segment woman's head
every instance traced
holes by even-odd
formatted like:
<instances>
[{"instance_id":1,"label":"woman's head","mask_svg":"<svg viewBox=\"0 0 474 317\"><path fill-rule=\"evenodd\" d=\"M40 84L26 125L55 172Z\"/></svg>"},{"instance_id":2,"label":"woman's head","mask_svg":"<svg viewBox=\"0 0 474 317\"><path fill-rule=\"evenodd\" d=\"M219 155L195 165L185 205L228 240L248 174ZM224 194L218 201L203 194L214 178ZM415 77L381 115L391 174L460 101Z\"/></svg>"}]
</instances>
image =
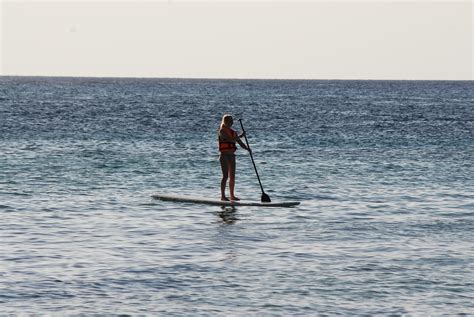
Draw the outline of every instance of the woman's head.
<instances>
[{"instance_id":1,"label":"woman's head","mask_svg":"<svg viewBox=\"0 0 474 317\"><path fill-rule=\"evenodd\" d=\"M221 128L224 127L230 128L231 127L233 123L233 119L232 115L228 114L225 114L222 119L221 124Z\"/></svg>"}]
</instances>

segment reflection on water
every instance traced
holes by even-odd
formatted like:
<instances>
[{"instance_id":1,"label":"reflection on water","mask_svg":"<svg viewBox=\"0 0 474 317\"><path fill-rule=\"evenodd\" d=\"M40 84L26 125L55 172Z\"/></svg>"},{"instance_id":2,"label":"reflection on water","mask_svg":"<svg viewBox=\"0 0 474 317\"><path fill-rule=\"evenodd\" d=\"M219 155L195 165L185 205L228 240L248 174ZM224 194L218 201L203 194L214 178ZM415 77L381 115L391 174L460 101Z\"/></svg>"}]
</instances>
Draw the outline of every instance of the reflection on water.
<instances>
[{"instance_id":1,"label":"reflection on water","mask_svg":"<svg viewBox=\"0 0 474 317\"><path fill-rule=\"evenodd\" d=\"M222 206L220 211L217 212L217 214L221 219L219 222L227 224L234 224L239 220L236 216L236 212L237 210L235 206Z\"/></svg>"}]
</instances>

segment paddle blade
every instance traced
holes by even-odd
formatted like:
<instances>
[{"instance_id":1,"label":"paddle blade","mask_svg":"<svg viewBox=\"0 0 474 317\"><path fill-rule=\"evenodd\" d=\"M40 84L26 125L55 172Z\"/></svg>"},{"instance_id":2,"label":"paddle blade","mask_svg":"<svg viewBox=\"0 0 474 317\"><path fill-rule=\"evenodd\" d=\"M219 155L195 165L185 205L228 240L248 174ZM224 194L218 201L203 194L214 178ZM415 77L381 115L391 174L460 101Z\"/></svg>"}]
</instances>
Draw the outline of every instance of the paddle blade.
<instances>
[{"instance_id":1,"label":"paddle blade","mask_svg":"<svg viewBox=\"0 0 474 317\"><path fill-rule=\"evenodd\" d=\"M261 202L271 202L271 200L269 196L267 194L263 192L261 198Z\"/></svg>"}]
</instances>

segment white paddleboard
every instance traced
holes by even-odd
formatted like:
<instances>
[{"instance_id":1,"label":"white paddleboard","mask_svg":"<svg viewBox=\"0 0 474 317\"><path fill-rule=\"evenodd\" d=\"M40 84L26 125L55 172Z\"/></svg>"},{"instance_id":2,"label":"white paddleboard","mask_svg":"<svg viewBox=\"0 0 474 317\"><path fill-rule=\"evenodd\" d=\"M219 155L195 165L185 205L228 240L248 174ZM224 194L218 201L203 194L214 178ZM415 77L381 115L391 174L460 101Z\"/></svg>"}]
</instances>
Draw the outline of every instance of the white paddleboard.
<instances>
[{"instance_id":1,"label":"white paddleboard","mask_svg":"<svg viewBox=\"0 0 474 317\"><path fill-rule=\"evenodd\" d=\"M156 194L151 195L152 198L164 201L180 202L200 204L204 204L220 206L249 206L272 207L292 207L300 204L300 202L292 201L270 202L264 202L244 200L236 201L222 201L218 199L210 199L198 197L189 196L171 195L155 193Z\"/></svg>"}]
</instances>

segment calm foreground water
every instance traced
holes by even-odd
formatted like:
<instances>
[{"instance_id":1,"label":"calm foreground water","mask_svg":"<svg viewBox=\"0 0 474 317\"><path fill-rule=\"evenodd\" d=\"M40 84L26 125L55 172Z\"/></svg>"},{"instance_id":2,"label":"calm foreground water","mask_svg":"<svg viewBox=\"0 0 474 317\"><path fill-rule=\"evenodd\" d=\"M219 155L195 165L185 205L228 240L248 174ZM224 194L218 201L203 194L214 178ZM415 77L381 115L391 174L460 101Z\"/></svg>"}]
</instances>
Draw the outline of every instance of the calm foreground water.
<instances>
[{"instance_id":1,"label":"calm foreground water","mask_svg":"<svg viewBox=\"0 0 474 317\"><path fill-rule=\"evenodd\" d=\"M32 78L0 77L0 314L116 314L245 316L252 315L474 315L474 82L310 81ZM298 200L303 203L295 208L240 207L234 210L211 206L162 202L149 199L153 192L183 194L219 198L220 169L216 147L216 129L225 111L243 119L265 190L273 200ZM237 194L242 198L260 200L260 190L247 152L238 150Z\"/></svg>"}]
</instances>

